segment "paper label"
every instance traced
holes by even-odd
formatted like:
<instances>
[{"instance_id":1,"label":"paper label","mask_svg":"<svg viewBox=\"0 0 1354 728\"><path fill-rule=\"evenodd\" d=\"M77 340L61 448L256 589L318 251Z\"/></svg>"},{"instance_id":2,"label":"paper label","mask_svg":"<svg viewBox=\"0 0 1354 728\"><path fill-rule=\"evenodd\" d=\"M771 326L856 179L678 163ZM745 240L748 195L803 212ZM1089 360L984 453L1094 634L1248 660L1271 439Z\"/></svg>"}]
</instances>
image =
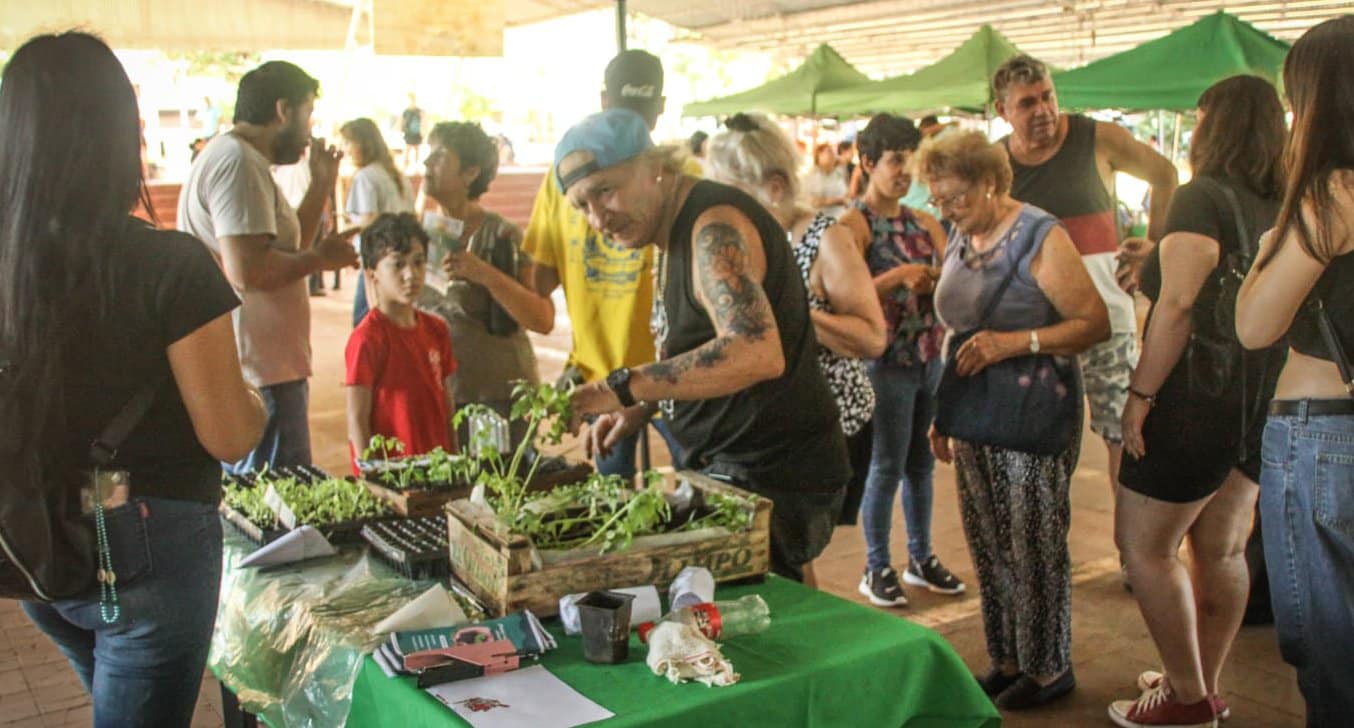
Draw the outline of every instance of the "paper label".
<instances>
[{"instance_id":1,"label":"paper label","mask_svg":"<svg viewBox=\"0 0 1354 728\"><path fill-rule=\"evenodd\" d=\"M277 516L279 520L287 530L295 529L297 520L295 515L271 483L265 493L265 502L273 511Z\"/></svg>"}]
</instances>

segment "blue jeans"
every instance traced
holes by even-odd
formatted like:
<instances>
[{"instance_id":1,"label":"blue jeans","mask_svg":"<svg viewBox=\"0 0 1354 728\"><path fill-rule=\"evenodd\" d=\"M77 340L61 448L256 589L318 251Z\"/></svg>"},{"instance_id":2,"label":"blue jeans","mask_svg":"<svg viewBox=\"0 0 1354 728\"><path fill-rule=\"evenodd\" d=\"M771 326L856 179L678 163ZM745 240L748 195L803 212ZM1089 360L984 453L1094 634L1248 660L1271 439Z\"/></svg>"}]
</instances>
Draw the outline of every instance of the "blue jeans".
<instances>
[{"instance_id":1,"label":"blue jeans","mask_svg":"<svg viewBox=\"0 0 1354 728\"><path fill-rule=\"evenodd\" d=\"M34 624L56 643L92 697L95 728L107 726L190 726L210 645L217 610L222 563L222 533L215 505L158 498L134 498L130 503L106 512L107 531L121 613L116 623L103 623L97 591L85 598L59 601L49 604L25 602L22 607Z\"/></svg>"},{"instance_id":2,"label":"blue jeans","mask_svg":"<svg viewBox=\"0 0 1354 728\"><path fill-rule=\"evenodd\" d=\"M939 359L922 365L901 367L873 362L866 368L876 396L873 424L873 446L861 509L861 521L867 545L867 567L872 571L891 565L889 542L894 493L902 489L901 504L908 533L908 554L913 562L921 563L932 555L930 539L934 458L930 451L928 433L935 414L935 393L941 370Z\"/></svg>"},{"instance_id":3,"label":"blue jeans","mask_svg":"<svg viewBox=\"0 0 1354 728\"><path fill-rule=\"evenodd\" d=\"M356 289L353 308L353 315L352 320L354 329L358 326L368 312L368 304L365 291L365 277L362 271L359 269L357 278Z\"/></svg>"},{"instance_id":4,"label":"blue jeans","mask_svg":"<svg viewBox=\"0 0 1354 728\"><path fill-rule=\"evenodd\" d=\"M1296 668L1299 685L1306 702L1308 726L1346 725L1354 711L1354 659L1349 652L1354 644L1354 416L1270 416L1263 435L1260 507L1265 553L1279 645L1284 660Z\"/></svg>"},{"instance_id":5,"label":"blue jeans","mask_svg":"<svg viewBox=\"0 0 1354 728\"><path fill-rule=\"evenodd\" d=\"M627 479L632 479L636 473L636 450L640 434L636 433L622 440L612 451L609 456L596 458L595 467L599 473L605 475L619 475ZM673 469L681 469L683 465L682 448L674 438L666 421L661 418L654 418L651 423L665 441L671 454Z\"/></svg>"},{"instance_id":6,"label":"blue jeans","mask_svg":"<svg viewBox=\"0 0 1354 728\"><path fill-rule=\"evenodd\" d=\"M261 469L265 465L271 467L306 465L312 464L310 439L308 424L308 381L303 379L259 388L268 416L262 437L255 449L241 461L234 463L223 463L224 469L233 474L244 474Z\"/></svg>"}]
</instances>

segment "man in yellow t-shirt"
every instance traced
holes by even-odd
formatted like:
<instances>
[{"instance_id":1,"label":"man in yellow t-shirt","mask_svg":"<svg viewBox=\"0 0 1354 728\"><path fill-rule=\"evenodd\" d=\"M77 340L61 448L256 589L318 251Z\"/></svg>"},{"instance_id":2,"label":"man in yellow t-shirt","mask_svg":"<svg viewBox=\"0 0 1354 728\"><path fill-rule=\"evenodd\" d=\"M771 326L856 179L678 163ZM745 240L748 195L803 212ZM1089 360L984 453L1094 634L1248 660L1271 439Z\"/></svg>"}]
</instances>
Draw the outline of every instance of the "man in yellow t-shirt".
<instances>
[{"instance_id":1,"label":"man in yellow t-shirt","mask_svg":"<svg viewBox=\"0 0 1354 728\"><path fill-rule=\"evenodd\" d=\"M568 363L586 383L602 379L615 369L638 366L655 360L655 347L648 323L653 300L652 245L631 251L589 227L585 215L571 207L559 189L553 168L543 178L524 237L523 249L535 263L535 289L547 298L562 284L572 328L573 347ZM652 130L664 108L662 65L658 58L642 50L628 50L617 55L606 67L601 108L628 108L640 114ZM636 436L596 462L599 472L633 477ZM680 461L680 449L661 421L654 421L673 455L674 466ZM687 174L700 175L699 165L688 165Z\"/></svg>"}]
</instances>

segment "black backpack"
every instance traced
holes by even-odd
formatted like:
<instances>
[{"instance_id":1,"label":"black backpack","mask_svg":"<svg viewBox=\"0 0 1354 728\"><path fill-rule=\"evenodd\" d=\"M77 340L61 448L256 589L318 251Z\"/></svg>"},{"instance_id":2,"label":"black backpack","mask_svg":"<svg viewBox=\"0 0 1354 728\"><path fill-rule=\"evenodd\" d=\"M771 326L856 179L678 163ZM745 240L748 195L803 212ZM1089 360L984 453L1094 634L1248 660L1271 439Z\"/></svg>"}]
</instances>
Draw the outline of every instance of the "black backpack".
<instances>
[{"instance_id":1,"label":"black backpack","mask_svg":"<svg viewBox=\"0 0 1354 728\"><path fill-rule=\"evenodd\" d=\"M88 504L97 510L91 475L73 466L55 466L39 452L0 441L0 598L47 602L80 596L89 592L101 574L114 574L112 564L100 564L93 518L82 514L82 499L87 491L93 496ZM118 448L149 408L159 384L158 380L140 389L91 444L89 457L98 469L105 469L115 460ZM0 377L7 376L7 362L0 362Z\"/></svg>"}]
</instances>

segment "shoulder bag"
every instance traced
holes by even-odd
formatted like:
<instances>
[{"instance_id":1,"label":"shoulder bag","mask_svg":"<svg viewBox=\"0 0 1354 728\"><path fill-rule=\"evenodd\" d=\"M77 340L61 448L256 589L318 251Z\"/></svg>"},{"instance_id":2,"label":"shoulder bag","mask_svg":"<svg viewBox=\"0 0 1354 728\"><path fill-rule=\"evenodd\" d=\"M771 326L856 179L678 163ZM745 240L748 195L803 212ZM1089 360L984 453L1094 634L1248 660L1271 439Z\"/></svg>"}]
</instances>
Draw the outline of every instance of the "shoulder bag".
<instances>
[{"instance_id":1,"label":"shoulder bag","mask_svg":"<svg viewBox=\"0 0 1354 728\"><path fill-rule=\"evenodd\" d=\"M950 336L945 365L937 393L936 429L941 435L975 444L992 446L1040 455L1057 455L1072 447L1079 427L1081 387L1075 359L1044 354L1023 355L997 362L970 376L957 375L955 354L961 345L979 331L984 330L1019 268L1019 257L995 291L974 329ZM1034 241L1040 241L1055 221L1049 220L1031 236Z\"/></svg>"}]
</instances>

